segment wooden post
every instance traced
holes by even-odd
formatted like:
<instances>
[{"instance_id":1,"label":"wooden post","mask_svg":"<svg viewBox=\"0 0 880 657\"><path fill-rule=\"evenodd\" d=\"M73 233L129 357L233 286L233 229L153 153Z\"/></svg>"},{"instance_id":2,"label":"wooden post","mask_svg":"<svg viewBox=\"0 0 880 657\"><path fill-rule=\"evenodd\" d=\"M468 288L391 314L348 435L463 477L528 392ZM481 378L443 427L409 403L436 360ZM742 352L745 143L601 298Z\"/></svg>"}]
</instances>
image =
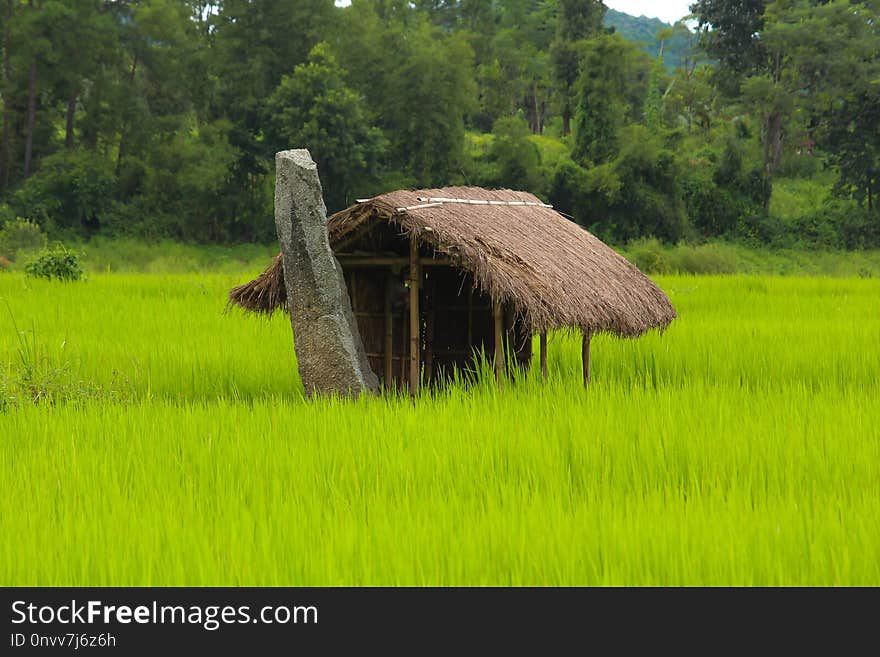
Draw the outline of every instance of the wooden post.
<instances>
[{"instance_id":1,"label":"wooden post","mask_svg":"<svg viewBox=\"0 0 880 657\"><path fill-rule=\"evenodd\" d=\"M505 375L511 376L510 369L510 360L514 358L513 352L516 350L514 329L515 319L513 309L509 306L505 308L503 315L504 316L503 333L504 359Z\"/></svg>"},{"instance_id":2,"label":"wooden post","mask_svg":"<svg viewBox=\"0 0 880 657\"><path fill-rule=\"evenodd\" d=\"M419 256L418 249L418 238L412 235L410 243L410 348L410 364L409 383L412 396L418 395L420 372L420 356L419 352L420 330L419 298L420 276Z\"/></svg>"},{"instance_id":3,"label":"wooden post","mask_svg":"<svg viewBox=\"0 0 880 657\"><path fill-rule=\"evenodd\" d=\"M384 327L385 331L384 340L384 384L386 391L390 391L392 387L393 373L393 327L392 304L392 291L393 279L390 272L386 272L384 298Z\"/></svg>"},{"instance_id":4,"label":"wooden post","mask_svg":"<svg viewBox=\"0 0 880 657\"><path fill-rule=\"evenodd\" d=\"M473 324L472 320L473 308L473 297L474 291L473 282L472 280L468 290L467 309L467 346L469 351L473 349Z\"/></svg>"},{"instance_id":5,"label":"wooden post","mask_svg":"<svg viewBox=\"0 0 880 657\"><path fill-rule=\"evenodd\" d=\"M493 300L494 332L494 364L496 379L500 385L502 381L504 372L503 326L504 319L503 314L502 305L498 300Z\"/></svg>"},{"instance_id":6,"label":"wooden post","mask_svg":"<svg viewBox=\"0 0 880 657\"><path fill-rule=\"evenodd\" d=\"M540 333L540 364L542 376L545 381L548 377L547 354L547 333L545 331Z\"/></svg>"},{"instance_id":7,"label":"wooden post","mask_svg":"<svg viewBox=\"0 0 880 657\"><path fill-rule=\"evenodd\" d=\"M428 294L426 298L427 304L427 313L425 330L424 351L424 371L425 381L428 385L432 381L434 372L434 355L433 348L436 319L436 292L437 286L436 277L429 275Z\"/></svg>"},{"instance_id":8,"label":"wooden post","mask_svg":"<svg viewBox=\"0 0 880 657\"><path fill-rule=\"evenodd\" d=\"M590 348L591 334L587 332L583 332L582 351L583 378L585 387L589 386L590 380Z\"/></svg>"}]
</instances>

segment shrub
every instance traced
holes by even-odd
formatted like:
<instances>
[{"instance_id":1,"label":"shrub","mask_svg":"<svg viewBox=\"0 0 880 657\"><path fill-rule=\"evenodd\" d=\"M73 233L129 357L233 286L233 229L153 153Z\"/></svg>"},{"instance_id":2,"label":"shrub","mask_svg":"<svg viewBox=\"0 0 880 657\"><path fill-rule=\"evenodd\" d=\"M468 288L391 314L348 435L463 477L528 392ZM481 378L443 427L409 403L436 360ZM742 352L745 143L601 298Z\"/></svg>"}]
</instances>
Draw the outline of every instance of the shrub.
<instances>
[{"instance_id":1,"label":"shrub","mask_svg":"<svg viewBox=\"0 0 880 657\"><path fill-rule=\"evenodd\" d=\"M37 223L18 217L13 221L5 221L0 229L0 257L14 262L19 253L30 250L34 251L45 248L47 240Z\"/></svg>"},{"instance_id":2,"label":"shrub","mask_svg":"<svg viewBox=\"0 0 880 657\"><path fill-rule=\"evenodd\" d=\"M21 214L35 219L51 233L56 228L86 235L93 233L100 228L102 216L112 202L116 184L114 169L109 160L101 154L87 150L77 151L66 150L46 157L41 162L39 170L30 177L12 197L10 205Z\"/></svg>"},{"instance_id":3,"label":"shrub","mask_svg":"<svg viewBox=\"0 0 880 657\"><path fill-rule=\"evenodd\" d=\"M642 238L630 242L626 250L626 257L643 272L651 274L686 273L695 274L721 274L734 273L738 270L736 254L733 248L723 244L714 244L690 245L682 243L674 246L665 246L655 238Z\"/></svg>"},{"instance_id":4,"label":"shrub","mask_svg":"<svg viewBox=\"0 0 880 657\"><path fill-rule=\"evenodd\" d=\"M49 279L66 280L80 280L83 275L83 270L80 264L78 255L60 243L51 248L45 249L33 260L25 266L25 271L29 276Z\"/></svg>"},{"instance_id":5,"label":"shrub","mask_svg":"<svg viewBox=\"0 0 880 657\"><path fill-rule=\"evenodd\" d=\"M671 261L670 270L679 273L704 274L729 274L734 273L738 270L736 256L733 250L723 244L709 244L694 246L680 244L673 249L670 257Z\"/></svg>"},{"instance_id":6,"label":"shrub","mask_svg":"<svg viewBox=\"0 0 880 657\"><path fill-rule=\"evenodd\" d=\"M642 238L631 241L628 246L627 251L627 258L637 267L645 273L665 273L669 271L669 264L667 260L664 248L656 238Z\"/></svg>"}]
</instances>

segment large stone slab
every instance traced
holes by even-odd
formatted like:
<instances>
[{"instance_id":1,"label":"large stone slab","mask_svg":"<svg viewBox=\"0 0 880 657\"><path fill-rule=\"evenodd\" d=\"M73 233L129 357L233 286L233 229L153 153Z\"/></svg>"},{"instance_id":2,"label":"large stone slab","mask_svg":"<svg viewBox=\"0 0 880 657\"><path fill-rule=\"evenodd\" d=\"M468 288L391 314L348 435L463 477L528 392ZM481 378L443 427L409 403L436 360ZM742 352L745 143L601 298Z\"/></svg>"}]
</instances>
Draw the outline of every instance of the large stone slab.
<instances>
[{"instance_id":1,"label":"large stone slab","mask_svg":"<svg viewBox=\"0 0 880 657\"><path fill-rule=\"evenodd\" d=\"M335 394L354 397L364 392L379 392L379 383L369 364L352 310L341 269L329 245L326 210L316 166L307 149L280 151L276 155L275 216L276 229L282 252L284 275L299 372L307 394Z\"/></svg>"}]
</instances>

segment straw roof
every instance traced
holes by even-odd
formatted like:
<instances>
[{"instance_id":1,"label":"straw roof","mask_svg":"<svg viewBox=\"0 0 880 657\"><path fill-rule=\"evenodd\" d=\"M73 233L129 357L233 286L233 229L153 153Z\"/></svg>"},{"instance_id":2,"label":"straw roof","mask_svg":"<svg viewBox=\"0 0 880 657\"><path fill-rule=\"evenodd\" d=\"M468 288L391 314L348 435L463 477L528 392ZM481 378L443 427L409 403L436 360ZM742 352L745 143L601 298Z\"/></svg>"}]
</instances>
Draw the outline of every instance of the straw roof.
<instances>
[{"instance_id":1,"label":"straw roof","mask_svg":"<svg viewBox=\"0 0 880 657\"><path fill-rule=\"evenodd\" d=\"M668 297L638 269L592 234L570 221L529 193L506 190L487 190L468 186L410 191L396 191L361 202L330 217L328 227L331 247L335 250L367 222L383 221L434 249L435 253L449 255L454 265L473 274L476 284L494 299L511 305L534 333L554 328L573 327L592 333L605 332L632 338L652 328L664 329L677 315ZM230 302L257 312L271 312L286 301L280 258L276 260L259 278L230 292Z\"/></svg>"}]
</instances>

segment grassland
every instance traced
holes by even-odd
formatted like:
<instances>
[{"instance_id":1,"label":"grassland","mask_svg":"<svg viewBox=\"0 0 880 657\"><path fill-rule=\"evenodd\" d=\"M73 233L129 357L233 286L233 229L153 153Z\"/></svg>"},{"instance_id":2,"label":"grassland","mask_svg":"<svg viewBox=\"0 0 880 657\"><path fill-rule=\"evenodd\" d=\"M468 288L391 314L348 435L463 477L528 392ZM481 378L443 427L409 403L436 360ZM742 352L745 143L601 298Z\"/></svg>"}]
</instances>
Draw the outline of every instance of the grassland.
<instances>
[{"instance_id":1,"label":"grassland","mask_svg":"<svg viewBox=\"0 0 880 657\"><path fill-rule=\"evenodd\" d=\"M0 390L6 401L0 416L0 585L418 585L695 584L880 585L880 281L872 279L659 276L681 316L666 333L626 342L600 336L593 341L593 386L586 392L579 382L579 342L562 333L550 337L550 382L534 377L499 390L490 382L451 389L412 401L405 398L304 402L295 372L289 326L282 315L267 321L222 313L225 290L247 275L96 274L80 284L49 283L0 274Z\"/></svg>"}]
</instances>

